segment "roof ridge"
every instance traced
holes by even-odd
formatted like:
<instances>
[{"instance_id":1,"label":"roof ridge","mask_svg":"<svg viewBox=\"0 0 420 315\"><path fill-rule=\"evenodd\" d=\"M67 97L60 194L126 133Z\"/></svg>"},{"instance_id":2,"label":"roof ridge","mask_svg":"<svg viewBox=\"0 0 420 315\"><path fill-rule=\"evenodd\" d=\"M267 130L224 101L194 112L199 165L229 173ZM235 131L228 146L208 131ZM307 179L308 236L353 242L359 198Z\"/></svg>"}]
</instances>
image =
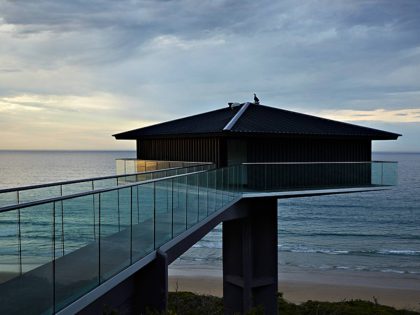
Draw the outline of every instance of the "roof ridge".
<instances>
[{"instance_id":1,"label":"roof ridge","mask_svg":"<svg viewBox=\"0 0 420 315\"><path fill-rule=\"evenodd\" d=\"M241 108L235 115L226 125L223 129L223 131L230 131L233 127L235 124L246 110L251 104L250 102L246 102Z\"/></svg>"}]
</instances>

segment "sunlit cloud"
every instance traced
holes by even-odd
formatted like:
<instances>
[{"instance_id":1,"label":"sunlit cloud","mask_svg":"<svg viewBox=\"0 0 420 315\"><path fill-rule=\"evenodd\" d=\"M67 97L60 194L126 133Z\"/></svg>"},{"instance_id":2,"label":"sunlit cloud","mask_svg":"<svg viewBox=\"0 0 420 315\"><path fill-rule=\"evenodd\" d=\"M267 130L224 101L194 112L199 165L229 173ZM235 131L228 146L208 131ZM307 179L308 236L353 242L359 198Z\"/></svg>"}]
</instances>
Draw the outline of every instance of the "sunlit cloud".
<instances>
[{"instance_id":1,"label":"sunlit cloud","mask_svg":"<svg viewBox=\"0 0 420 315\"><path fill-rule=\"evenodd\" d=\"M365 110L355 110L345 109L333 111L323 111L316 113L323 117L336 120L351 121L367 121L365 122L374 121L378 122L399 123L409 123L420 122L420 108L416 108L412 109L408 109L390 110L385 109Z\"/></svg>"},{"instance_id":2,"label":"sunlit cloud","mask_svg":"<svg viewBox=\"0 0 420 315\"><path fill-rule=\"evenodd\" d=\"M192 49L205 48L207 47L224 45L227 42L223 38L219 36L207 38L190 40L182 39L176 36L170 35L162 35L154 38L149 42L151 43L146 44L146 50L175 49L189 50Z\"/></svg>"},{"instance_id":3,"label":"sunlit cloud","mask_svg":"<svg viewBox=\"0 0 420 315\"><path fill-rule=\"evenodd\" d=\"M62 149L81 149L85 150L104 149L134 149L134 144L126 142L116 142L112 135L126 128L132 129L156 123L156 121L136 119L122 115L120 109L122 102L126 101L124 98L120 100L112 95L100 94L82 97L78 96L44 95L28 95L0 98L0 124L2 128L0 135L0 149L43 149L47 148Z\"/></svg>"},{"instance_id":4,"label":"sunlit cloud","mask_svg":"<svg viewBox=\"0 0 420 315\"><path fill-rule=\"evenodd\" d=\"M263 104L348 121L361 122L405 134L404 129L410 128L410 134L420 133L418 122L420 67L420 39L418 35L420 1L308 1L297 4L294 0L276 1L196 1L102 0L90 2L54 0L0 1L0 125L0 148L93 148L104 149L133 148L133 142L115 141L110 134L223 107L230 101L247 102L256 91ZM408 146L407 136L393 144L401 147Z\"/></svg>"}]
</instances>

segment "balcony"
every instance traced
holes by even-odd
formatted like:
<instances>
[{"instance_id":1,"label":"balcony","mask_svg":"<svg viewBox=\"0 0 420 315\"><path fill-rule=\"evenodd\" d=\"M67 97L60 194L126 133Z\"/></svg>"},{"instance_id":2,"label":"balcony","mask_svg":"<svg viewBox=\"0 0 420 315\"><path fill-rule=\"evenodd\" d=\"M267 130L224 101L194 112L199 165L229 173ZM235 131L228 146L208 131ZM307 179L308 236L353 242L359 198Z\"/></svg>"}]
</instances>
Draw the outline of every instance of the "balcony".
<instances>
[{"instance_id":1,"label":"balcony","mask_svg":"<svg viewBox=\"0 0 420 315\"><path fill-rule=\"evenodd\" d=\"M385 189L397 183L397 162L373 162L301 163L248 163L215 169L208 165L196 165L145 173L139 173L103 178L26 187L2 192L17 198L6 201L0 209L0 226L1 232L0 265L4 276L0 285L0 314L49 314L58 312L92 291L106 289L108 281L122 281L151 260L161 246L170 246L171 242L183 235L187 238L191 231L212 220L215 225L219 215L243 198L292 195L298 192L306 195ZM76 185L77 190L70 190L71 185Z\"/></svg>"}]
</instances>

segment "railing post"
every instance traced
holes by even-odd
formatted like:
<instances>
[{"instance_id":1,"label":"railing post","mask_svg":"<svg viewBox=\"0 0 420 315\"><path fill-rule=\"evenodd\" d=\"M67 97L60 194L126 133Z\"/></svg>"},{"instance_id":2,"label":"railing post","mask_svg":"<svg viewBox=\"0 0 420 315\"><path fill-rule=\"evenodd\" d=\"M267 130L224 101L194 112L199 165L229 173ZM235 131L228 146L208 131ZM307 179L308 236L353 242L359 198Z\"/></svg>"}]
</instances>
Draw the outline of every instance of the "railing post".
<instances>
[{"instance_id":1,"label":"railing post","mask_svg":"<svg viewBox=\"0 0 420 315\"><path fill-rule=\"evenodd\" d=\"M95 223L96 220L95 216L96 218L95 209L95 201L94 194L92 200L93 217L93 223L94 237L95 241L96 239L96 228ZM94 189L94 183L92 180L92 192ZM64 256L64 253L63 254Z\"/></svg>"},{"instance_id":2,"label":"railing post","mask_svg":"<svg viewBox=\"0 0 420 315\"><path fill-rule=\"evenodd\" d=\"M188 184L188 176L186 176L185 179L185 187L186 191L185 196L186 194L185 201L185 228L186 226L185 230L189 229L188 228L188 209L189 211L188 202L188 191L189 193Z\"/></svg>"},{"instance_id":3,"label":"railing post","mask_svg":"<svg viewBox=\"0 0 420 315\"><path fill-rule=\"evenodd\" d=\"M134 263L133 262L133 223L133 186L131 186L130 189L130 264Z\"/></svg>"},{"instance_id":4,"label":"railing post","mask_svg":"<svg viewBox=\"0 0 420 315\"><path fill-rule=\"evenodd\" d=\"M55 313L56 299L56 266L55 262L56 258L55 252L56 244L55 239L56 235L55 230L55 220L56 206L55 208L56 202L53 202L53 240L52 249L53 253L52 270L53 276L52 274L53 298L53 306L52 304L53 313Z\"/></svg>"},{"instance_id":5,"label":"railing post","mask_svg":"<svg viewBox=\"0 0 420 315\"><path fill-rule=\"evenodd\" d=\"M209 175L209 171L206 171L206 200L206 217L208 216L209 212L209 178L208 180Z\"/></svg>"},{"instance_id":6,"label":"railing post","mask_svg":"<svg viewBox=\"0 0 420 315\"><path fill-rule=\"evenodd\" d=\"M381 162L381 185L383 185L383 174L384 170L383 169L384 164L385 163Z\"/></svg>"},{"instance_id":7,"label":"railing post","mask_svg":"<svg viewBox=\"0 0 420 315\"><path fill-rule=\"evenodd\" d=\"M224 188L224 168L222 168L221 171L221 195L222 193L221 198L222 196L221 201L221 207L223 206L224 202L224 197L225 193Z\"/></svg>"},{"instance_id":8,"label":"railing post","mask_svg":"<svg viewBox=\"0 0 420 315\"><path fill-rule=\"evenodd\" d=\"M171 179L171 238L175 237L174 236L174 179Z\"/></svg>"},{"instance_id":9,"label":"railing post","mask_svg":"<svg viewBox=\"0 0 420 315\"><path fill-rule=\"evenodd\" d=\"M118 229L119 233L121 231L120 224L120 191L121 190L117 189L117 207L118 223Z\"/></svg>"},{"instance_id":10,"label":"railing post","mask_svg":"<svg viewBox=\"0 0 420 315\"><path fill-rule=\"evenodd\" d=\"M63 200L60 201L61 205L61 230L62 236L61 234L62 249L62 253L63 257L65 253L64 234L64 205ZM93 204L93 211L95 215L95 211L94 202ZM94 223L94 234L95 232L95 221ZM96 235L95 233L94 239L96 240ZM94 195L93 198L94 200Z\"/></svg>"},{"instance_id":11,"label":"railing post","mask_svg":"<svg viewBox=\"0 0 420 315\"><path fill-rule=\"evenodd\" d=\"M198 223L200 219L200 177L197 173L196 177L197 193L197 219L196 223Z\"/></svg>"},{"instance_id":12,"label":"railing post","mask_svg":"<svg viewBox=\"0 0 420 315\"><path fill-rule=\"evenodd\" d=\"M99 193L98 204L98 275L99 283L103 282L101 280L101 193Z\"/></svg>"},{"instance_id":13,"label":"railing post","mask_svg":"<svg viewBox=\"0 0 420 315\"><path fill-rule=\"evenodd\" d=\"M21 276L23 274L22 265L22 248L21 231L21 218L20 209L17 210L18 218L18 242L19 260L19 272Z\"/></svg>"},{"instance_id":14,"label":"railing post","mask_svg":"<svg viewBox=\"0 0 420 315\"><path fill-rule=\"evenodd\" d=\"M156 182L153 182L153 248L156 249Z\"/></svg>"}]
</instances>

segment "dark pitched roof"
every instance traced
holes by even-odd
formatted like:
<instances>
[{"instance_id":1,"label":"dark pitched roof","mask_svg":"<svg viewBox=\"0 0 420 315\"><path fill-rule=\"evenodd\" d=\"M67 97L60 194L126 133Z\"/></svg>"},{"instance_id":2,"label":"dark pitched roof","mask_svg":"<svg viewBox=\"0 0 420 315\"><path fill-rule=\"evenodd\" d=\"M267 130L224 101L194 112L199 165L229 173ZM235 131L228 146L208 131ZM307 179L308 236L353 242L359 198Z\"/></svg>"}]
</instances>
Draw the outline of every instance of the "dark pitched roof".
<instances>
[{"instance_id":1,"label":"dark pitched roof","mask_svg":"<svg viewBox=\"0 0 420 315\"><path fill-rule=\"evenodd\" d=\"M225 108L154 125L125 132L113 135L118 139L135 139L143 137L189 135L220 134L243 134L241 135L272 134L278 136L301 136L354 137L360 137L372 139L397 139L399 134L318 117L262 105L256 105L248 103L232 108Z\"/></svg>"}]
</instances>

